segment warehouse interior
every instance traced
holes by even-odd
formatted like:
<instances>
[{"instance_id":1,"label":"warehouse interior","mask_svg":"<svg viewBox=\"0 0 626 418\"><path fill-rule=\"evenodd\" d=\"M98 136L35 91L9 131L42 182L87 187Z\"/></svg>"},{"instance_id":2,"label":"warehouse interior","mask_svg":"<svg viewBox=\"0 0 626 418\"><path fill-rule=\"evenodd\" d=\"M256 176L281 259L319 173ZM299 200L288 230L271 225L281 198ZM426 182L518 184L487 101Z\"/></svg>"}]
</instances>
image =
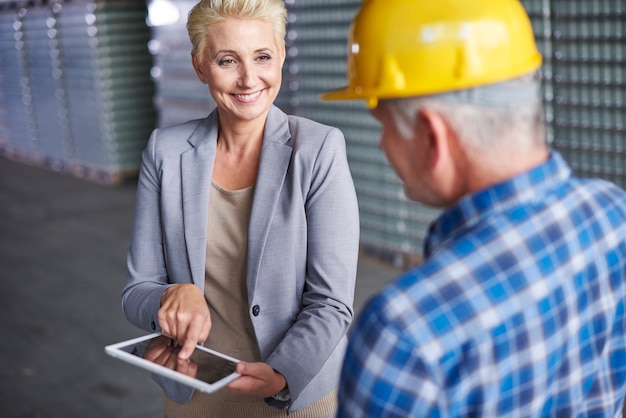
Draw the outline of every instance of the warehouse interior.
<instances>
[{"instance_id":1,"label":"warehouse interior","mask_svg":"<svg viewBox=\"0 0 626 418\"><path fill-rule=\"evenodd\" d=\"M191 67L190 46L185 27L186 16L194 0L0 0L0 229L0 278L7 289L0 293L9 336L1 341L0 415L4 417L155 417L161 409L157 388L144 373L105 357L102 346L138 333L122 317L119 304L140 155L152 129L206 116L215 106ZM363 262L359 263L358 304L405 267L419 261L425 234L437 211L413 204L405 198L402 187L378 146L380 128L361 102L321 102L320 93L345 84L347 37L350 23L361 4L361 0L286 0L289 13L283 84L276 104L287 113L300 115L340 128L346 137L349 161L359 200ZM521 0L530 16L544 62L542 69L545 115L550 145L561 152L579 177L602 177L626 188L626 5L623 0Z\"/></svg>"}]
</instances>

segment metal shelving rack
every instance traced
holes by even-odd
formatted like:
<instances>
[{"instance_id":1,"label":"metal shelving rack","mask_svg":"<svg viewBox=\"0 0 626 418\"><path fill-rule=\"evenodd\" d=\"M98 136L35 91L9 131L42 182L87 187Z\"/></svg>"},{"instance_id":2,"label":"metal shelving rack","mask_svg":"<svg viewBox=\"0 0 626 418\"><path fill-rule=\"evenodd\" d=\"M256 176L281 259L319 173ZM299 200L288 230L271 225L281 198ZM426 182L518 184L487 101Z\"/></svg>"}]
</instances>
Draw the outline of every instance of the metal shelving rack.
<instances>
[{"instance_id":1,"label":"metal shelving rack","mask_svg":"<svg viewBox=\"0 0 626 418\"><path fill-rule=\"evenodd\" d=\"M583 177L601 177L626 187L626 75L626 4L621 0L574 1L552 0L551 5L552 20L553 68L554 147L563 153L577 174Z\"/></svg>"}]
</instances>

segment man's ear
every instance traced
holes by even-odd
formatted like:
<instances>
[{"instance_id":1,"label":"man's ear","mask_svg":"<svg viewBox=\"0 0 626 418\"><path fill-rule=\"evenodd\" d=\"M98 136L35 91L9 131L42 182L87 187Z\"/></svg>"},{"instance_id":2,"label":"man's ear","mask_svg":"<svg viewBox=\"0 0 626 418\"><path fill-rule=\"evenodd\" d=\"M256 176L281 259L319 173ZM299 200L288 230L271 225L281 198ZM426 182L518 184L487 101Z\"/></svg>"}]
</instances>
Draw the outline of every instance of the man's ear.
<instances>
[{"instance_id":1,"label":"man's ear","mask_svg":"<svg viewBox=\"0 0 626 418\"><path fill-rule=\"evenodd\" d=\"M450 157L451 135L452 133L449 126L441 115L437 112L427 108L423 108L418 111L418 129L423 129L421 136L427 141L428 159L429 168L434 169L439 165L445 162Z\"/></svg>"},{"instance_id":2,"label":"man's ear","mask_svg":"<svg viewBox=\"0 0 626 418\"><path fill-rule=\"evenodd\" d=\"M469 175L465 161L464 152L460 144L456 133L442 115L430 109L421 109L418 115L419 119L418 129L424 129L421 136L427 143L427 160L430 182L433 189L437 191L442 201L450 203L456 201L462 194Z\"/></svg>"}]
</instances>

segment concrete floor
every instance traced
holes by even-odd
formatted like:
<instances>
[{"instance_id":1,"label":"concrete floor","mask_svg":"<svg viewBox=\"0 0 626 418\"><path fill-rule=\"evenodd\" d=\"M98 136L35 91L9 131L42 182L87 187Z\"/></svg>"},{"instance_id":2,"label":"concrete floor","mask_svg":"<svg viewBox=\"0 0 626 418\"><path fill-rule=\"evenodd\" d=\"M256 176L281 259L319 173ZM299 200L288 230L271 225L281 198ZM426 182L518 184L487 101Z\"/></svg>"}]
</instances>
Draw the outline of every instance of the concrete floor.
<instances>
[{"instance_id":1,"label":"concrete floor","mask_svg":"<svg viewBox=\"0 0 626 418\"><path fill-rule=\"evenodd\" d=\"M104 186L0 157L0 309L4 337L0 341L0 418L134 418L163 416L160 392L148 373L107 356L102 349L105 345L144 334L126 322L120 309L120 294L125 274L125 260L131 226L135 192L134 180L114 187ZM397 274L398 270L375 259L364 257L360 260L355 304L357 311L369 296Z\"/></svg>"}]
</instances>

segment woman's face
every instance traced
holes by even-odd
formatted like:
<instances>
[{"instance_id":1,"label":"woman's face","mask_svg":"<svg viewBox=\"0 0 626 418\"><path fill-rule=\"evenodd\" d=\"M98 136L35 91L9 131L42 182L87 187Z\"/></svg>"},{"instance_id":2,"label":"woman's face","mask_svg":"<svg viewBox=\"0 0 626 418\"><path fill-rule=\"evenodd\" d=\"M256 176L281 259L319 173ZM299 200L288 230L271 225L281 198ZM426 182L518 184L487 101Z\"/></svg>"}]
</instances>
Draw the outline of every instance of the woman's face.
<instances>
[{"instance_id":1,"label":"woman's face","mask_svg":"<svg viewBox=\"0 0 626 418\"><path fill-rule=\"evenodd\" d=\"M271 24L263 21L246 19L227 19L211 26L207 32L207 45L204 57L194 57L193 64L200 79L207 83L211 94L217 104L221 118L232 120L249 121L260 118L264 120L280 89L282 78L282 67L285 56L284 46L277 46Z\"/></svg>"}]
</instances>

